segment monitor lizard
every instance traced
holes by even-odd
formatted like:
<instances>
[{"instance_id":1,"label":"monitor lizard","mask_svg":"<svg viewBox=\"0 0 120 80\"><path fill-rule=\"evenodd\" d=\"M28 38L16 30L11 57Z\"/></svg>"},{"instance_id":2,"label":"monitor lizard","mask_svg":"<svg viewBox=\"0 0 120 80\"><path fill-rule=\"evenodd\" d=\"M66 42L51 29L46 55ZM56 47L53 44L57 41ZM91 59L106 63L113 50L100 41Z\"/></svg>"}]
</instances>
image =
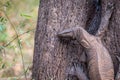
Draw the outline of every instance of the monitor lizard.
<instances>
[{"instance_id":1,"label":"monitor lizard","mask_svg":"<svg viewBox=\"0 0 120 80\"><path fill-rule=\"evenodd\" d=\"M88 71L90 80L114 80L114 72L113 63L110 55L108 51L104 46L101 41L101 37L99 36L101 36L108 25L110 17L111 17L112 11L112 6L110 5L108 5L108 9L107 9L105 14L103 18L102 19L100 26L100 27L97 32L96 35L96 36L89 34L86 30L81 27L75 27L68 29L66 29L58 33L57 36L60 38L68 38L72 40L77 40L80 45L81 45L85 48L87 56L88 67ZM77 73L80 75L83 73L83 71L81 74ZM80 78L78 79L80 80Z\"/></svg>"}]
</instances>

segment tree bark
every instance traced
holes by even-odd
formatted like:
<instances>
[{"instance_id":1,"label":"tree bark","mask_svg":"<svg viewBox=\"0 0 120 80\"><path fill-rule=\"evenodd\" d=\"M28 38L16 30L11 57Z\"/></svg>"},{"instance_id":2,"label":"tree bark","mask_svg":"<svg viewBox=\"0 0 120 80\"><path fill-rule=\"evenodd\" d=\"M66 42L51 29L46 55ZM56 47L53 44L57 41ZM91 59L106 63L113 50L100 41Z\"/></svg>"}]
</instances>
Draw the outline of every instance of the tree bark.
<instances>
[{"instance_id":1,"label":"tree bark","mask_svg":"<svg viewBox=\"0 0 120 80\"><path fill-rule=\"evenodd\" d=\"M90 23L90 19L91 20L94 13L94 8L92 0L40 0L40 4L39 9L37 26L35 36L35 43L34 50L33 63L32 78L36 80L64 80L68 78L67 71L68 73L68 67L70 67L74 64L72 63L82 64L85 73L87 73L86 64L82 58L81 55L83 55L84 51L83 47L78 44L77 42L69 41L64 41L66 40L61 41L57 36L57 33L62 30L68 28L76 27L76 25L84 28L88 28L86 26ZM109 23L108 29L105 33L105 35L102 40L102 41L104 45L108 50L112 58L114 64L115 76L118 70L118 61L116 57L116 55L120 56L120 11L120 1L118 0L102 0L102 17L105 12L105 9L107 5L107 3L111 2L115 4L115 6L114 11ZM73 79L71 80L75 80L77 79Z\"/></svg>"}]
</instances>

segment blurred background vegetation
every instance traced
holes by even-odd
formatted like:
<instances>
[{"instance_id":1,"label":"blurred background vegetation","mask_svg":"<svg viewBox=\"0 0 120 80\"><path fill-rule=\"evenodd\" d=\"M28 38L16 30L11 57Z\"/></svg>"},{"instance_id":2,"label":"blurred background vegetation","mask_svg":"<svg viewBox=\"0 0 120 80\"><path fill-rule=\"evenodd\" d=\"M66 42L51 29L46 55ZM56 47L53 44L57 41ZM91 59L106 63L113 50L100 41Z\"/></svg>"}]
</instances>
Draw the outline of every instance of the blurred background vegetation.
<instances>
[{"instance_id":1,"label":"blurred background vegetation","mask_svg":"<svg viewBox=\"0 0 120 80\"><path fill-rule=\"evenodd\" d=\"M39 4L39 0L0 0L0 80L2 80L2 78L6 78L9 80L20 80L20 78L26 76L24 75L28 76L26 77L31 76L31 70L33 54L34 40L34 34L37 21L37 16ZM11 77L14 77L14 79L13 78L11 79Z\"/></svg>"}]
</instances>

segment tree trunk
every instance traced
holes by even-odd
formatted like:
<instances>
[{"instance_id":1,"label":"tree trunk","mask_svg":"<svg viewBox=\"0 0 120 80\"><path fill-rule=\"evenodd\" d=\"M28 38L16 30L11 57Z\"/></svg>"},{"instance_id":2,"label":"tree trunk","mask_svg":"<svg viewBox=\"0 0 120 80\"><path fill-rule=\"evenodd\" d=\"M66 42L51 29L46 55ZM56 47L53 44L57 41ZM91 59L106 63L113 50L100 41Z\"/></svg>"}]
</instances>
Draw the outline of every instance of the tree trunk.
<instances>
[{"instance_id":1,"label":"tree trunk","mask_svg":"<svg viewBox=\"0 0 120 80\"><path fill-rule=\"evenodd\" d=\"M92 0L40 0L40 4L39 9L37 26L35 36L35 43L34 50L33 65L32 78L36 80L64 80L68 79L68 75L69 67L70 67L74 64L72 63L82 64L83 67L85 72L87 76L87 65L85 61L84 63L84 58L80 56L82 56L84 52L84 48L77 43L78 42L70 41L62 40L62 41L57 37L57 33L62 30L69 28L78 26L82 27L86 29L95 13L93 12L95 11ZM102 0L102 17L105 12L105 9L108 3L111 2L115 4L114 6L115 6L112 16L109 23L108 29L105 33L105 35L102 39L102 41L104 45L108 50L112 58L114 64L115 76L118 70L118 62L116 56L116 55L120 56L120 10L120 0ZM77 79L73 79L71 80L75 80Z\"/></svg>"}]
</instances>

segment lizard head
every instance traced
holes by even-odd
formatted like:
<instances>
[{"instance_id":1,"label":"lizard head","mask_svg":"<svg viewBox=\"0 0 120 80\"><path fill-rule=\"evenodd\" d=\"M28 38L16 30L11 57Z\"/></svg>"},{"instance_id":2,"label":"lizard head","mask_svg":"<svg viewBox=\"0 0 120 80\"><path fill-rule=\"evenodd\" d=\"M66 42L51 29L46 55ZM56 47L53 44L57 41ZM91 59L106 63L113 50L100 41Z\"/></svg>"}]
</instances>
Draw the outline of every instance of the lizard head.
<instances>
[{"instance_id":1,"label":"lizard head","mask_svg":"<svg viewBox=\"0 0 120 80\"><path fill-rule=\"evenodd\" d=\"M81 27L73 27L73 28L62 30L64 31L59 32L57 36L60 38L65 38L73 40L77 40L80 44L86 48L89 48L91 44L91 42L93 38L93 36L89 34L86 30Z\"/></svg>"},{"instance_id":2,"label":"lizard head","mask_svg":"<svg viewBox=\"0 0 120 80\"><path fill-rule=\"evenodd\" d=\"M66 29L58 33L57 36L60 38L67 38L73 40L77 39L76 38L75 34L76 30L77 29L71 28L70 29Z\"/></svg>"}]
</instances>

